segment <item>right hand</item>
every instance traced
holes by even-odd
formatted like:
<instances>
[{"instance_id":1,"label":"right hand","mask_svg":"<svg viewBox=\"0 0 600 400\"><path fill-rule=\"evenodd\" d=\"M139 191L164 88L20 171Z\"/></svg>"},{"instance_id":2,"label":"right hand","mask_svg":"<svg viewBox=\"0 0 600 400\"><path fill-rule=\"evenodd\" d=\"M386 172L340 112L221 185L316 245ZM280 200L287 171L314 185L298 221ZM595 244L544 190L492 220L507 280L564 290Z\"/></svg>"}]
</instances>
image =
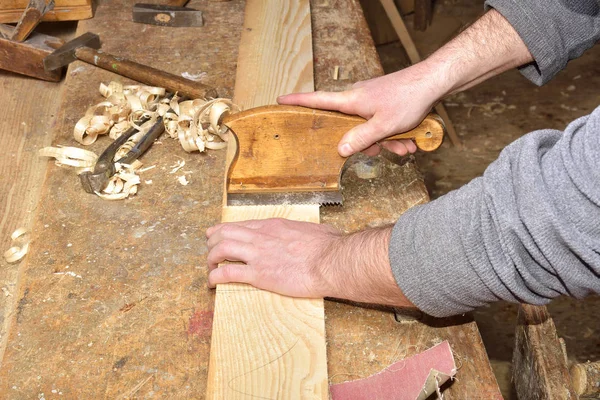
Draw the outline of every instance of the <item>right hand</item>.
<instances>
[{"instance_id":1,"label":"right hand","mask_svg":"<svg viewBox=\"0 0 600 400\"><path fill-rule=\"evenodd\" d=\"M313 108L338 111L348 114L359 115L369 121L353 128L344 135L338 145L338 151L341 156L347 157L362 150L366 155L377 155L381 149L375 143L384 138L407 131L415 127L421 122L444 93L436 80L437 75L422 63L410 67L391 74L354 84L352 89L340 92L325 92L297 93L280 96L277 100L279 104L298 105ZM395 153L402 155L416 152L416 145L410 140L384 141L380 145Z\"/></svg>"}]
</instances>

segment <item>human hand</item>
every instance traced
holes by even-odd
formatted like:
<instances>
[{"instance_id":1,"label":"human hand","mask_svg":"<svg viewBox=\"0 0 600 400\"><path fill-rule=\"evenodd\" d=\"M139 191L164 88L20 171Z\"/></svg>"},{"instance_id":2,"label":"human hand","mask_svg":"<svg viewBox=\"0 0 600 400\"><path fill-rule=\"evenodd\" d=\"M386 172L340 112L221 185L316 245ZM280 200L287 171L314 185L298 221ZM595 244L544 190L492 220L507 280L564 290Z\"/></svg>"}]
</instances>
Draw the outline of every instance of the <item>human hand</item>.
<instances>
[{"instance_id":1,"label":"human hand","mask_svg":"<svg viewBox=\"0 0 600 400\"><path fill-rule=\"evenodd\" d=\"M277 99L279 104L297 105L320 109L335 110L348 114L359 115L369 121L353 128L344 135L338 145L338 151L344 158L361 150L368 155L377 155L380 151L380 147L374 143L384 138L410 130L420 123L445 92L442 86L437 81L437 75L424 62L388 75L356 83L351 90L340 92L324 92L298 93L281 96ZM381 146L400 155L416 152L416 144L410 140L380 142Z\"/></svg>"},{"instance_id":2,"label":"human hand","mask_svg":"<svg viewBox=\"0 0 600 400\"><path fill-rule=\"evenodd\" d=\"M394 305L408 307L413 306L401 292L392 274L387 253L391 234L391 227L370 230L348 235L343 235L330 226L282 219L269 219L220 224L207 229L208 246L209 286L214 287L218 284L234 282L247 283L258 288L294 297L316 298L333 297L362 302ZM227 264L227 262L242 262L246 264Z\"/></svg>"}]
</instances>

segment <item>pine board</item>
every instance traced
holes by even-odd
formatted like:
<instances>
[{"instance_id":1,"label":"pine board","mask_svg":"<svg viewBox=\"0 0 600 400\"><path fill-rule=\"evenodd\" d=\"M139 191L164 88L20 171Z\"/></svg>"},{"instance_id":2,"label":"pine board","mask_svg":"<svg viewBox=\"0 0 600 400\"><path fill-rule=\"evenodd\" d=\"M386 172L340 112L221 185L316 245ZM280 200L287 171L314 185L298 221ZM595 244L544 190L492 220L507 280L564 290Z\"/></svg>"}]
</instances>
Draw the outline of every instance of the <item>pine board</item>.
<instances>
[{"instance_id":1,"label":"pine board","mask_svg":"<svg viewBox=\"0 0 600 400\"><path fill-rule=\"evenodd\" d=\"M207 399L260 397L264 398L293 399L297 398L328 399L328 390L324 309L323 299L294 299L239 284L217 286L207 389ZM294 92L314 90L313 64L310 9L308 0L269 1L249 0L246 4L244 27L240 44L234 94L234 102L244 109L274 103L278 95ZM227 207L225 194L222 222L278 217L319 223L319 205L305 205L244 207ZM235 149L229 145L227 163L232 159Z\"/></svg>"},{"instance_id":2,"label":"pine board","mask_svg":"<svg viewBox=\"0 0 600 400\"><path fill-rule=\"evenodd\" d=\"M324 308L322 299L298 299L263 291L244 284L218 285L216 296L207 399L228 399L252 397L285 399L294 398L327 399L327 367L324 331ZM294 206L244 207L224 207L222 221L227 222L278 217L309 222L319 222L319 207L310 205L292 205Z\"/></svg>"}]
</instances>

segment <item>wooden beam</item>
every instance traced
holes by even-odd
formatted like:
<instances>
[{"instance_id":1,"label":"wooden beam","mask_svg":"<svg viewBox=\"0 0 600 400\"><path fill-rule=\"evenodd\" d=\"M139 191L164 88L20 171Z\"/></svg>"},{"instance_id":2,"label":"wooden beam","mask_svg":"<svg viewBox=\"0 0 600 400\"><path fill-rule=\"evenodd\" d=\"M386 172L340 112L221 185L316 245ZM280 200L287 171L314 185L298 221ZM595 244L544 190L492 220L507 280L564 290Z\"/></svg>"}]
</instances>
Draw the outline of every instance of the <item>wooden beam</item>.
<instances>
[{"instance_id":1,"label":"wooden beam","mask_svg":"<svg viewBox=\"0 0 600 400\"><path fill-rule=\"evenodd\" d=\"M421 57L417 49L393 0L380 0L385 10L387 15L391 22L412 64L415 64L421 61ZM453 145L461 148L462 144L460 140L445 108L442 102L439 102L435 107L436 111L445 122L448 135Z\"/></svg>"},{"instance_id":2,"label":"wooden beam","mask_svg":"<svg viewBox=\"0 0 600 400\"><path fill-rule=\"evenodd\" d=\"M521 400L558 400L577 399L571 380L567 366L567 361L553 322L545 306L535 306L523 304L519 308L515 342L512 364L512 379L516 389L517 397Z\"/></svg>"},{"instance_id":3,"label":"wooden beam","mask_svg":"<svg viewBox=\"0 0 600 400\"><path fill-rule=\"evenodd\" d=\"M217 286L206 399L265 398L292 399L299 398L328 399L328 388L323 299L295 299L264 291L240 284L228 284ZM240 44L234 95L234 102L245 109L274 103L278 95L294 92L314 90L312 45L309 0L247 0L244 27ZM222 222L278 217L319 223L319 205L228 207L224 196ZM228 166L235 152L234 146L228 146Z\"/></svg>"}]
</instances>

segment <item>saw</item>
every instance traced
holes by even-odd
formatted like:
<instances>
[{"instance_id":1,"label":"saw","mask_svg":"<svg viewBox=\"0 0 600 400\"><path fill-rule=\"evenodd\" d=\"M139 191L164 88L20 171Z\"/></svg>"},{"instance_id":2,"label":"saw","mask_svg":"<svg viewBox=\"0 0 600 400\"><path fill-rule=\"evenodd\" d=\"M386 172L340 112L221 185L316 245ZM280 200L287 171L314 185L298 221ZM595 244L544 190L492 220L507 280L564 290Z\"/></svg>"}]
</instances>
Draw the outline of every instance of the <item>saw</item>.
<instances>
[{"instance_id":1,"label":"saw","mask_svg":"<svg viewBox=\"0 0 600 400\"><path fill-rule=\"evenodd\" d=\"M346 159L337 153L337 144L344 134L354 127L367 121L363 118L336 112L319 110L295 106L270 105L251 109L225 117L223 122L234 134L237 144L236 154L229 166L226 180L227 206L250 205L315 204L342 204L343 200L340 189L341 172ZM412 139L422 151L433 151L441 145L445 131L443 121L435 114L429 114L417 127L407 132L389 137L384 140L403 139Z\"/></svg>"}]
</instances>

